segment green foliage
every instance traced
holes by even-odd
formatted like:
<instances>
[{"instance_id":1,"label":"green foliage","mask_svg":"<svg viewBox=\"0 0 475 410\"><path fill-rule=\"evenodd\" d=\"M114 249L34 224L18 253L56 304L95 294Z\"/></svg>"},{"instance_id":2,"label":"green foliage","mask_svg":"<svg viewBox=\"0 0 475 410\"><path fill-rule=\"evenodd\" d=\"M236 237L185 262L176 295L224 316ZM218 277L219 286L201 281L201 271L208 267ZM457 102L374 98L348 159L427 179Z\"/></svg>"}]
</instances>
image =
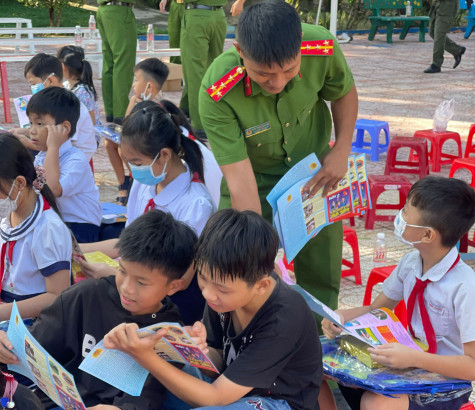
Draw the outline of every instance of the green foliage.
<instances>
[{"instance_id":1,"label":"green foliage","mask_svg":"<svg viewBox=\"0 0 475 410\"><path fill-rule=\"evenodd\" d=\"M49 22L49 26L60 26L61 22L62 9L69 6L69 0L17 0L27 6L37 8L44 8L48 10ZM84 4L84 0L78 0L78 5Z\"/></svg>"}]
</instances>

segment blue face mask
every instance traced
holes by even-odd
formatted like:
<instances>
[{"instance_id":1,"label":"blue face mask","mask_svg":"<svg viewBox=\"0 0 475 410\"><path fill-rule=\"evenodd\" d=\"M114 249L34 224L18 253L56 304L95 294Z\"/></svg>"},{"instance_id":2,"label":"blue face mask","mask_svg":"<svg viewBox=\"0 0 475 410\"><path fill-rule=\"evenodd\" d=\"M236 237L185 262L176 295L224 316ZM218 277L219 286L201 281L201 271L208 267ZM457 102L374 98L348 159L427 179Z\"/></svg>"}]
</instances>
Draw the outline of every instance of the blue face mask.
<instances>
[{"instance_id":1,"label":"blue face mask","mask_svg":"<svg viewBox=\"0 0 475 410\"><path fill-rule=\"evenodd\" d=\"M44 82L32 85L31 84L31 89L32 95L33 95L39 92L45 88L45 83L48 79L49 78L55 75L54 73L51 73L45 80Z\"/></svg>"},{"instance_id":2,"label":"blue face mask","mask_svg":"<svg viewBox=\"0 0 475 410\"><path fill-rule=\"evenodd\" d=\"M129 162L130 170L131 168L133 178L142 184L147 185L154 186L158 184L164 180L167 174L166 171L167 163L165 163L164 169L160 175L156 176L153 173L153 168L152 170L153 165L158 157L160 153L158 153L150 165L144 165L140 166L134 165Z\"/></svg>"}]
</instances>

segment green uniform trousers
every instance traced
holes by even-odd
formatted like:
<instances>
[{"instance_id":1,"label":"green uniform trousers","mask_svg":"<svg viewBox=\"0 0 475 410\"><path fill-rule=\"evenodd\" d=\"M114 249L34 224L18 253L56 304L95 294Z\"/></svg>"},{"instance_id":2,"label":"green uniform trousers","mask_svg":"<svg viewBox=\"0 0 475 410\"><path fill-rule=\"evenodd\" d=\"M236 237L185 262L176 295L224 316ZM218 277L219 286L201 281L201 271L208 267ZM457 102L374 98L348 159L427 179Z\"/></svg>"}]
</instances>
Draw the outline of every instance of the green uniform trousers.
<instances>
[{"instance_id":1,"label":"green uniform trousers","mask_svg":"<svg viewBox=\"0 0 475 410\"><path fill-rule=\"evenodd\" d=\"M189 109L192 127L199 130L203 128L200 120L198 106L198 97L202 79L207 69L213 60L223 52L224 43L227 27L224 11L221 8L217 10L211 10L195 9L185 10L182 25L181 38L180 42L181 46L181 56L185 86L180 104L181 109Z\"/></svg>"},{"instance_id":2,"label":"green uniform trousers","mask_svg":"<svg viewBox=\"0 0 475 410\"><path fill-rule=\"evenodd\" d=\"M181 25L184 12L184 3L178 4L176 0L172 0L170 4L169 14L168 19L168 28L169 44L170 48L180 48ZM181 64L181 60L180 56L170 57L170 63Z\"/></svg>"},{"instance_id":3,"label":"green uniform trousers","mask_svg":"<svg viewBox=\"0 0 475 410\"><path fill-rule=\"evenodd\" d=\"M102 93L106 115L111 115L115 118L119 118L124 116L129 102L129 94L133 80L133 69L135 64L137 40L137 36L135 18L132 8L124 6L109 5L107 6L99 6L97 13L97 24L102 40L103 63L102 78Z\"/></svg>"},{"instance_id":4,"label":"green uniform trousers","mask_svg":"<svg viewBox=\"0 0 475 410\"><path fill-rule=\"evenodd\" d=\"M297 279L297 283L314 296L331 308L338 309L338 297L340 288L343 235L342 222L336 222L324 228L312 239L305 246L294 259L294 271ZM268 221L272 223L272 214L271 209L268 203L262 201L263 196L260 190L261 203L263 215ZM231 201L229 196L221 196L220 200L219 209L231 208Z\"/></svg>"},{"instance_id":5,"label":"green uniform trousers","mask_svg":"<svg viewBox=\"0 0 475 410\"><path fill-rule=\"evenodd\" d=\"M430 14L429 33L434 40L433 51L433 57L432 64L438 67L442 66L444 59L444 50L455 56L461 51L462 47L458 45L447 36L454 21L454 19L458 9L458 0L435 0L431 6L429 16Z\"/></svg>"}]
</instances>

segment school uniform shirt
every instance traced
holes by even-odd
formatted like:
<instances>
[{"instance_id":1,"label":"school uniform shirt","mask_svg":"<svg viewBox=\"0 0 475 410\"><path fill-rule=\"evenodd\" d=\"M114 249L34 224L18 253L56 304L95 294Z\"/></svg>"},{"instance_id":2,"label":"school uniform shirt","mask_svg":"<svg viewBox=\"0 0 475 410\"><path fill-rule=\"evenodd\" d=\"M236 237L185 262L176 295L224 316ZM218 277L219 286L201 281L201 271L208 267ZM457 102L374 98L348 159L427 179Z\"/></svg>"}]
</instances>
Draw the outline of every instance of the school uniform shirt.
<instances>
[{"instance_id":1,"label":"school uniform shirt","mask_svg":"<svg viewBox=\"0 0 475 410\"><path fill-rule=\"evenodd\" d=\"M473 269L460 260L449 272L459 253L454 246L441 261L422 275L422 260L418 251L413 251L402 258L397 267L385 281L382 289L384 294L391 299L398 301L404 299L406 304L416 281L416 277L422 280L430 280L423 294L425 305L436 336L437 346L436 354L449 355L458 355L463 354L463 343L475 341L475 304L473 300L473 289L475 289L475 275ZM426 340L418 303L416 302L411 322L416 337L426 343Z\"/></svg>"},{"instance_id":2,"label":"school uniform shirt","mask_svg":"<svg viewBox=\"0 0 475 410\"><path fill-rule=\"evenodd\" d=\"M97 149L97 143L95 137L95 129L90 115L88 110L84 104L80 100L80 115L76 127L76 132L70 140L72 144L84 153L88 162L89 162Z\"/></svg>"},{"instance_id":3,"label":"school uniform shirt","mask_svg":"<svg viewBox=\"0 0 475 410\"><path fill-rule=\"evenodd\" d=\"M19 225L12 229L9 218L3 218L0 223L0 248L7 241L7 249L13 245L13 249L11 261L8 252L6 252L4 263L5 268L2 283L1 298L3 302L11 302L15 300L23 300L37 295L46 292L46 285L45 278L52 275L61 270L69 270L72 253L72 241L70 232L64 223L52 208L43 210L44 202L43 197L39 194L33 212Z\"/></svg>"},{"instance_id":4,"label":"school uniform shirt","mask_svg":"<svg viewBox=\"0 0 475 410\"><path fill-rule=\"evenodd\" d=\"M156 194L156 186L151 186L142 184L134 180L130 193L127 208L128 219L126 225L127 226L144 213L150 200L153 198L154 208L171 213L173 217L177 220L185 223L193 229L199 236L210 216L215 212L216 208L210 195L204 184L200 182L192 182L193 178L186 163L187 170L179 175L172 181L158 194Z\"/></svg>"},{"instance_id":5,"label":"school uniform shirt","mask_svg":"<svg viewBox=\"0 0 475 410\"><path fill-rule=\"evenodd\" d=\"M162 308L155 313L144 315L133 315L122 307L114 276L105 278L85 280L64 291L51 305L42 310L31 331L32 334L43 347L74 376L78 390L87 407L99 404L107 404L116 406L124 410L157 410L161 409L166 390L155 378L149 375L140 396L132 397L112 386L89 374L78 369L82 361L89 353L104 337L108 332L121 323L135 323L141 328L161 322L181 322L177 308L167 296L162 302Z\"/></svg>"},{"instance_id":6,"label":"school uniform shirt","mask_svg":"<svg viewBox=\"0 0 475 410\"><path fill-rule=\"evenodd\" d=\"M69 139L60 147L59 152L60 182L62 189L62 195L56 199L60 211L64 221L68 223L87 223L100 226L102 215L101 206L99 200L99 191L95 183L91 168L84 154L77 148L72 146L71 142ZM47 151L41 151L35 158L34 165L43 165Z\"/></svg>"},{"instance_id":7,"label":"school uniform shirt","mask_svg":"<svg viewBox=\"0 0 475 410\"><path fill-rule=\"evenodd\" d=\"M219 166L212 152L206 145L195 139L195 141L199 147L203 157L203 162L205 185L213 200L215 206L218 207L219 205L220 193L220 187L223 175ZM183 127L181 127L183 134L187 137L191 137L187 129Z\"/></svg>"}]
</instances>

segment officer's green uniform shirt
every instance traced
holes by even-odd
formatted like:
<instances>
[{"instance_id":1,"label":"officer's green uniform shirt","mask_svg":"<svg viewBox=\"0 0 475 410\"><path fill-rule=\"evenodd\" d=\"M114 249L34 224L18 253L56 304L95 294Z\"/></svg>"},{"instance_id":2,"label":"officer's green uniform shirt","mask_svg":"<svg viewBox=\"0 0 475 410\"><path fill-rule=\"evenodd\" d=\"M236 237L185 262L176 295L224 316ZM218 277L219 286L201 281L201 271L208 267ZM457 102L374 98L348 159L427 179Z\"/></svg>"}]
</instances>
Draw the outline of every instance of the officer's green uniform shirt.
<instances>
[{"instance_id":1,"label":"officer's green uniform shirt","mask_svg":"<svg viewBox=\"0 0 475 410\"><path fill-rule=\"evenodd\" d=\"M265 198L281 177L294 165L313 151L320 159L329 150L332 122L330 111L325 101L334 101L344 96L352 89L354 82L352 74L336 41L327 30L319 26L302 24L303 41L309 41L333 39L333 55L302 55L300 74L291 80L279 95L269 94L251 80L252 95L245 96L246 81L242 79L217 102L212 99L206 90L221 80L231 70L237 66L243 66L242 60L234 48L225 52L212 63L202 81L200 92L200 117L216 159L220 165L227 165L249 158L256 178L263 216L271 222L271 208ZM300 284L308 291L332 308L337 308L341 270L342 228L339 222L325 228L309 242L294 260L295 273ZM221 189L220 209L231 207L231 198L224 178Z\"/></svg>"},{"instance_id":2,"label":"officer's green uniform shirt","mask_svg":"<svg viewBox=\"0 0 475 410\"><path fill-rule=\"evenodd\" d=\"M286 171L313 151L320 157L327 151L332 128L331 114L325 102L339 99L350 91L354 83L351 72L336 41L333 42L333 56L314 55L302 56L300 74L291 80L279 95L273 95L266 92L256 82L251 81L252 96L245 96L245 83L242 79L217 103L210 97L206 90L233 68L243 64L238 52L233 48L218 57L210 67L204 77L200 92L200 117L216 159L220 165L227 165L249 158L255 174L265 217L270 217L270 208L264 198ZM302 24L304 41L332 39L331 34L322 27ZM229 191L223 179L221 204L220 208L230 207Z\"/></svg>"}]
</instances>

